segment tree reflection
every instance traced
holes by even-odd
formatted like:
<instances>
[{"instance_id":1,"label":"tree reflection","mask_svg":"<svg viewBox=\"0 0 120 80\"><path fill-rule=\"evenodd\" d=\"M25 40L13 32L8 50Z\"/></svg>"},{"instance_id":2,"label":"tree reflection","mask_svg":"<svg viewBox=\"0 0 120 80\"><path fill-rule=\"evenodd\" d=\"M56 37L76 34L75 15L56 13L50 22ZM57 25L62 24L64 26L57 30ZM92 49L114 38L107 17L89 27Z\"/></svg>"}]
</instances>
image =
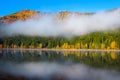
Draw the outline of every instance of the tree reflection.
<instances>
[{"instance_id":1,"label":"tree reflection","mask_svg":"<svg viewBox=\"0 0 120 80\"><path fill-rule=\"evenodd\" d=\"M112 52L108 51L110 52L104 51L53 51L37 50L1 50L0 53L0 61L6 62L7 61L13 62L16 63L34 62L54 62L62 64L71 63L73 64L78 63L78 64L81 63L96 67L105 68L115 69L120 70L120 52Z\"/></svg>"}]
</instances>

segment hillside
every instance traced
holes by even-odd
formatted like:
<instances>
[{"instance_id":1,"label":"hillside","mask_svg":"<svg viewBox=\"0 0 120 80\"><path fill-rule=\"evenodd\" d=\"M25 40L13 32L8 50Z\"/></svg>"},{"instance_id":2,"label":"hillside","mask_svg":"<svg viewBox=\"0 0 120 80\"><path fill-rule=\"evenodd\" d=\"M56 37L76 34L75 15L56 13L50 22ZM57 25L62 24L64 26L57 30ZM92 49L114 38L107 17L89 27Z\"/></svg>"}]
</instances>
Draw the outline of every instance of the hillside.
<instances>
[{"instance_id":1,"label":"hillside","mask_svg":"<svg viewBox=\"0 0 120 80\"><path fill-rule=\"evenodd\" d=\"M30 10L23 10L19 12L18 12L8 15L1 17L0 19L3 23L6 22L13 22L19 20L25 20L29 18L31 18L37 15L38 13L36 11Z\"/></svg>"},{"instance_id":2,"label":"hillside","mask_svg":"<svg viewBox=\"0 0 120 80\"><path fill-rule=\"evenodd\" d=\"M74 12L64 11L52 13L48 12L42 12L31 10L23 10L12 14L11 14L1 17L0 18L0 23L11 22L9 23L19 20L26 20L30 18L41 16L43 16L45 14L54 14L54 16L60 18L58 19L63 19L64 18L68 15L72 14L79 15L92 15L96 13L90 12ZM120 8L116 8L111 10L105 11L108 12L113 12L119 10L120 10Z\"/></svg>"},{"instance_id":3,"label":"hillside","mask_svg":"<svg viewBox=\"0 0 120 80\"><path fill-rule=\"evenodd\" d=\"M39 17L44 15L47 14L54 14L54 17L56 17L60 19L62 19L66 17L66 16L71 14L82 15L91 15L95 13L87 13L73 12L63 11L54 13L46 12L40 12L32 10L23 10L12 14L11 14L1 17L0 18L0 22L3 23L7 23L5 22L11 23L18 20L26 20L30 18L38 17L39 15Z\"/></svg>"}]
</instances>

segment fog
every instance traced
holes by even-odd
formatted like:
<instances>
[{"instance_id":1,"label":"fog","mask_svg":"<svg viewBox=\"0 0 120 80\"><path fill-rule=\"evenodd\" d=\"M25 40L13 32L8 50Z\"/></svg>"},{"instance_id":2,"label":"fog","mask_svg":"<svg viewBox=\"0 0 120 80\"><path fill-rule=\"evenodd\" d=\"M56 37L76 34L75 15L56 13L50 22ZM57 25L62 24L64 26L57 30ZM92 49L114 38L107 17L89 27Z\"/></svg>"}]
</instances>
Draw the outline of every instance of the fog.
<instances>
[{"instance_id":1,"label":"fog","mask_svg":"<svg viewBox=\"0 0 120 80\"><path fill-rule=\"evenodd\" d=\"M74 13L72 13L68 15L62 20L57 19L57 18L54 16L58 14L57 13L53 14L44 14L44 15L37 18L37 19L35 18L29 19L25 21L17 21L13 23L10 24L0 25L0 37L10 36L19 35L37 36L69 36L67 37L82 35L92 32L97 31L114 30L112 29L120 28L120 9L115 9L117 10L109 11L105 11L97 12L93 14L89 15L85 15L85 14L78 15Z\"/></svg>"},{"instance_id":2,"label":"fog","mask_svg":"<svg viewBox=\"0 0 120 80\"><path fill-rule=\"evenodd\" d=\"M120 78L120 73L116 72L116 71L101 69L92 68L88 66L81 64L76 64L66 65L62 65L55 63L24 63L20 64L10 63L5 63L1 65L0 66L0 72L2 72L14 75L15 76L23 76L30 79L35 77L37 78L41 78L47 80L45 79L49 80L52 77L59 76L57 77L62 77L72 80L119 80Z\"/></svg>"}]
</instances>

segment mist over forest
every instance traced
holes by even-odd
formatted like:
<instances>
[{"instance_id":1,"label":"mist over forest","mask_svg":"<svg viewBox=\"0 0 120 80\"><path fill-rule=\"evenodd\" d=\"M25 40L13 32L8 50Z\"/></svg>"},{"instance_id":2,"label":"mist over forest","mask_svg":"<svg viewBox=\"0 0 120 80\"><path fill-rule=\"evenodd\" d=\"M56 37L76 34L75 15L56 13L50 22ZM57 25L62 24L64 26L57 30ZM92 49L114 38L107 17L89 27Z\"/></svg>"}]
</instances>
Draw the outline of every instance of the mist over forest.
<instances>
[{"instance_id":1,"label":"mist over forest","mask_svg":"<svg viewBox=\"0 0 120 80\"><path fill-rule=\"evenodd\" d=\"M21 17L19 18L15 21L11 23L7 24L0 25L0 37L9 36L19 35L34 36L48 36L46 37L53 36L60 36L69 37L82 35L93 32L98 31L114 30L115 29L120 28L120 9L114 9L116 10L108 11L104 11L98 12L91 14L93 13L78 13L70 12L46 13L40 13L34 12L34 14L31 10L31 15L35 14L38 16L34 17L31 17L25 20L21 20ZM13 18L13 19L17 17L13 15L14 16L10 16L10 19ZM30 16L30 13L29 14ZM26 15L27 17L27 14Z\"/></svg>"},{"instance_id":2,"label":"mist over forest","mask_svg":"<svg viewBox=\"0 0 120 80\"><path fill-rule=\"evenodd\" d=\"M120 37L119 38L120 33L120 8L108 11L103 11L94 13L90 13L70 12L65 11L61 12L51 13L38 12L30 10L24 10L7 16L1 17L0 22L1 20L0 29L0 41L1 47L10 48L51 48L70 49L95 49L119 49L120 47L120 41L119 43Z\"/></svg>"}]
</instances>

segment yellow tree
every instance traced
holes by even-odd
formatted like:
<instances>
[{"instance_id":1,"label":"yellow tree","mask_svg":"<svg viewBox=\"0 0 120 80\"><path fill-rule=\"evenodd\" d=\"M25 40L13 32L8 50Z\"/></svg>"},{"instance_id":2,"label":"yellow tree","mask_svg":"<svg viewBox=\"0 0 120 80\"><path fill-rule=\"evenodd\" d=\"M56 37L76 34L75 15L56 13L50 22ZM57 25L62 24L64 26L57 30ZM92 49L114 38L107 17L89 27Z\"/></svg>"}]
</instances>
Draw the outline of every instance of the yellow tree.
<instances>
[{"instance_id":1,"label":"yellow tree","mask_svg":"<svg viewBox=\"0 0 120 80\"><path fill-rule=\"evenodd\" d=\"M41 42L38 46L38 48L42 48L42 44Z\"/></svg>"},{"instance_id":2,"label":"yellow tree","mask_svg":"<svg viewBox=\"0 0 120 80\"><path fill-rule=\"evenodd\" d=\"M69 46L68 43L64 43L62 46L63 49L68 49Z\"/></svg>"},{"instance_id":3,"label":"yellow tree","mask_svg":"<svg viewBox=\"0 0 120 80\"><path fill-rule=\"evenodd\" d=\"M80 49L80 43L76 43L75 45L75 49Z\"/></svg>"},{"instance_id":4,"label":"yellow tree","mask_svg":"<svg viewBox=\"0 0 120 80\"><path fill-rule=\"evenodd\" d=\"M14 43L13 48L17 48L17 44L16 46Z\"/></svg>"},{"instance_id":5,"label":"yellow tree","mask_svg":"<svg viewBox=\"0 0 120 80\"><path fill-rule=\"evenodd\" d=\"M114 49L116 48L116 43L117 42L113 41L111 43L111 48Z\"/></svg>"},{"instance_id":6,"label":"yellow tree","mask_svg":"<svg viewBox=\"0 0 120 80\"><path fill-rule=\"evenodd\" d=\"M94 49L95 49L95 45L94 41L91 45L91 48Z\"/></svg>"},{"instance_id":7,"label":"yellow tree","mask_svg":"<svg viewBox=\"0 0 120 80\"><path fill-rule=\"evenodd\" d=\"M57 44L56 49L59 49L59 45L58 46Z\"/></svg>"},{"instance_id":8,"label":"yellow tree","mask_svg":"<svg viewBox=\"0 0 120 80\"><path fill-rule=\"evenodd\" d=\"M32 45L30 45L29 48L33 49L35 47Z\"/></svg>"},{"instance_id":9,"label":"yellow tree","mask_svg":"<svg viewBox=\"0 0 120 80\"><path fill-rule=\"evenodd\" d=\"M73 45L69 45L70 49L75 49L75 46Z\"/></svg>"},{"instance_id":10,"label":"yellow tree","mask_svg":"<svg viewBox=\"0 0 120 80\"><path fill-rule=\"evenodd\" d=\"M85 45L85 49L87 49L88 48L88 44L86 43Z\"/></svg>"},{"instance_id":11,"label":"yellow tree","mask_svg":"<svg viewBox=\"0 0 120 80\"><path fill-rule=\"evenodd\" d=\"M101 49L105 49L105 44L103 42L101 45Z\"/></svg>"}]
</instances>

